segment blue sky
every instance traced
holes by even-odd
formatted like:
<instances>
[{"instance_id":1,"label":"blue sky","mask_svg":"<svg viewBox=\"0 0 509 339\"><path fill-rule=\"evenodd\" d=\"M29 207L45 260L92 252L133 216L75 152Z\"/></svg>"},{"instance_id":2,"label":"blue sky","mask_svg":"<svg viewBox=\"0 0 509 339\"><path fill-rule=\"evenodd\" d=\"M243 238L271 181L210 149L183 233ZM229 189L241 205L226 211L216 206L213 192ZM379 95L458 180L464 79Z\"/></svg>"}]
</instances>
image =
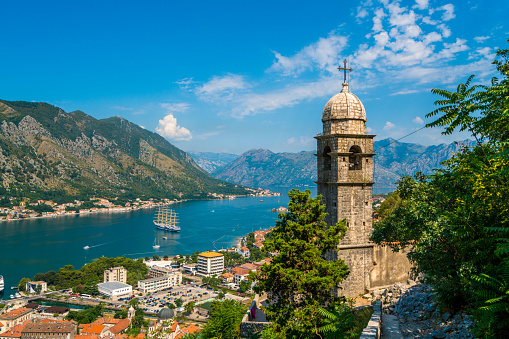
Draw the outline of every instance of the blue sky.
<instances>
[{"instance_id":1,"label":"blue sky","mask_svg":"<svg viewBox=\"0 0 509 339\"><path fill-rule=\"evenodd\" d=\"M369 131L379 138L398 138L423 126L436 98L429 92L433 88L453 89L471 74L476 74L478 83L487 83L495 73L492 63L497 48L507 48L509 5L507 1L369 1L137 1L8 1L1 3L2 15L0 54L0 99L9 100L42 101L61 107L67 112L81 110L97 119L119 116L160 134L184 151L200 151L241 153L253 148L267 148L275 152L313 150L316 146L313 136L322 131L321 116L323 107L329 98L341 90L342 74L336 69L345 57L354 69L350 76L350 88L364 103L367 113ZM468 138L468 134L441 135L439 130L424 129L403 140L428 145Z\"/></svg>"}]
</instances>

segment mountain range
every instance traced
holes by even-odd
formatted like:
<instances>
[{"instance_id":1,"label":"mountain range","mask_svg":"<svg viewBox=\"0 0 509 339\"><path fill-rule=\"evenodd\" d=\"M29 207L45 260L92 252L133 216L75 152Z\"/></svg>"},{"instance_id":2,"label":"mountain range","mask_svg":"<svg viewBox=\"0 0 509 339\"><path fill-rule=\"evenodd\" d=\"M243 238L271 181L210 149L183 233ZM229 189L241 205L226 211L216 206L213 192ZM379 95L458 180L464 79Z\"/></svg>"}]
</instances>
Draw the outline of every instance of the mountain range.
<instances>
[{"instance_id":1,"label":"mountain range","mask_svg":"<svg viewBox=\"0 0 509 339\"><path fill-rule=\"evenodd\" d=\"M215 179L195 163L190 156L170 143L162 137L120 117L115 117L99 120L81 111L66 113L61 109L46 103L0 100L0 195L55 199L78 197L82 199L95 196L108 198L129 197L179 198L188 199L208 197L209 193L228 194L246 194L245 188Z\"/></svg>"},{"instance_id":2,"label":"mountain range","mask_svg":"<svg viewBox=\"0 0 509 339\"><path fill-rule=\"evenodd\" d=\"M305 151L297 153L274 153L266 149L253 149L244 153L229 163L215 169L207 168L215 178L252 187L262 187L279 186L284 187L313 185L317 178L315 151ZM391 188L395 187L396 183L402 175L412 175L419 171L429 175L434 170L443 167L440 163L450 158L464 146L471 146L475 143L469 139L459 142L429 146L425 146L413 143L403 143L390 138L373 142L376 155L374 159L374 177L377 187ZM201 153L196 153L192 155L200 165ZM207 154L208 159L213 155Z\"/></svg>"}]
</instances>

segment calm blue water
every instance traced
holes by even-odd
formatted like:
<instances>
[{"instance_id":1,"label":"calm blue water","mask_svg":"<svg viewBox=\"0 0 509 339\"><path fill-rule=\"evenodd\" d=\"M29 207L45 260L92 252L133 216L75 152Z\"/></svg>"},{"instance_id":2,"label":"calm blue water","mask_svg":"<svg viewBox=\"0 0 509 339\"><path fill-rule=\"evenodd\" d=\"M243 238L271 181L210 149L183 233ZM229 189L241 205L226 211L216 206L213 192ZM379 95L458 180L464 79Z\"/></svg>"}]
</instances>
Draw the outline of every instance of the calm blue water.
<instances>
[{"instance_id":1,"label":"calm blue water","mask_svg":"<svg viewBox=\"0 0 509 339\"><path fill-rule=\"evenodd\" d=\"M269 228L275 225L277 214L269 210L288 203L287 188L273 189L283 194L279 197L250 197L231 200L199 201L184 202L172 206L178 214L181 228L181 233L171 233L155 229L152 220L156 210L143 210L126 213L102 213L83 216L68 216L55 218L5 222L0 223L0 275L4 275L5 283L4 300L12 293L10 287L18 284L22 277L32 278L36 273L59 269L68 264L80 269L84 264L102 256L110 257L125 256L130 258L151 257L155 254L162 256L167 255L190 254L196 251L213 250L230 246L235 243L235 238L243 236L252 231ZM157 250L151 248L155 240L161 247ZM89 250L84 250L83 246L90 246ZM316 187L311 192L316 196ZM164 241L163 236L169 237Z\"/></svg>"},{"instance_id":2,"label":"calm blue water","mask_svg":"<svg viewBox=\"0 0 509 339\"><path fill-rule=\"evenodd\" d=\"M235 239L255 230L265 229L274 226L278 213L271 212L270 209L288 205L288 188L273 188L272 190L282 193L281 197L260 197L240 198L233 200L195 201L180 203L172 206L179 216L181 233L171 233L155 229L152 220L156 210L143 210L126 213L102 213L83 216L70 216L54 218L6 222L0 223L0 275L4 276L5 283L4 300L12 293L10 287L18 284L23 277L31 278L39 272L55 271L69 263L78 269L86 263L102 256L110 257L125 256L130 258L151 257L155 254L162 256L167 255L190 254L196 251L212 250L228 247L235 243ZM375 194L384 193L387 189L375 189ZM155 241L161 246L158 250L152 248ZM316 187L311 187L312 195L316 197ZM84 250L83 246L89 246L89 250ZM167 241L162 236L168 236Z\"/></svg>"}]
</instances>

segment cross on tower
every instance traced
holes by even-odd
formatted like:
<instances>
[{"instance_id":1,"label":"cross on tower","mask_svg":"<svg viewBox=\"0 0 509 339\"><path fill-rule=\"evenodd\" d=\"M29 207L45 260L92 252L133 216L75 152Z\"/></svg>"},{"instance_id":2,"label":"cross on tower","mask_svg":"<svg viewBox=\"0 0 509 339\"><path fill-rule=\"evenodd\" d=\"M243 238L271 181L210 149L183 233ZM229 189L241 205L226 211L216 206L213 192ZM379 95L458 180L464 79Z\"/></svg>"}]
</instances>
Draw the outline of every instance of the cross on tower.
<instances>
[{"instance_id":1,"label":"cross on tower","mask_svg":"<svg viewBox=\"0 0 509 339\"><path fill-rule=\"evenodd\" d=\"M344 67L343 68L339 66L338 69L339 71L344 70L344 83L347 83L346 79L347 77L347 73L345 72L354 70L352 68L348 68L346 67L347 63L347 62L346 58L343 63L344 63Z\"/></svg>"}]
</instances>

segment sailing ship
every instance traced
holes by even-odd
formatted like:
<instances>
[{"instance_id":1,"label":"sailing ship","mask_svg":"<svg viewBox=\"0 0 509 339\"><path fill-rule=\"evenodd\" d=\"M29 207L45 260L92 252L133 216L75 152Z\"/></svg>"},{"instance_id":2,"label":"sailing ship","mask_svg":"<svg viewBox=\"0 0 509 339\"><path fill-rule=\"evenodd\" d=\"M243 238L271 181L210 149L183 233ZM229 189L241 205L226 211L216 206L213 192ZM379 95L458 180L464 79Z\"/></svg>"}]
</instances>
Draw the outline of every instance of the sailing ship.
<instances>
[{"instance_id":1,"label":"sailing ship","mask_svg":"<svg viewBox=\"0 0 509 339\"><path fill-rule=\"evenodd\" d=\"M180 232L180 228L177 224L178 220L177 219L177 213L172 210L171 208L167 207L160 207L157 213L154 218L154 223L157 229L174 232Z\"/></svg>"}]
</instances>

